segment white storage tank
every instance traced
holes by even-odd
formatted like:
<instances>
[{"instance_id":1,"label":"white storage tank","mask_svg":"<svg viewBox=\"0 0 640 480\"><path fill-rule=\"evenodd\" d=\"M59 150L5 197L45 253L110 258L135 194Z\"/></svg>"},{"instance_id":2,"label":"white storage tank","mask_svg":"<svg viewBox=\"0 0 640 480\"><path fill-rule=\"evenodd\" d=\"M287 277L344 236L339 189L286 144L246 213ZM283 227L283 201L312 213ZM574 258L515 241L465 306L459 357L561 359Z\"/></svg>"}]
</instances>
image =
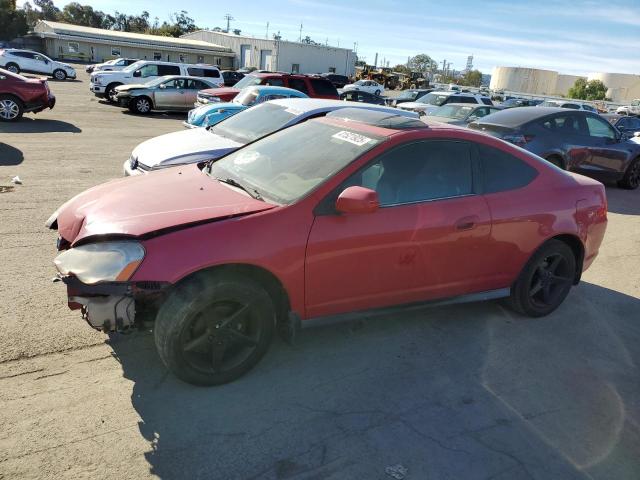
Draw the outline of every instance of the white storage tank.
<instances>
[{"instance_id":1,"label":"white storage tank","mask_svg":"<svg viewBox=\"0 0 640 480\"><path fill-rule=\"evenodd\" d=\"M494 90L502 90L539 95L549 95L555 93L558 73L554 71L531 68L498 66L493 69L490 86Z\"/></svg>"},{"instance_id":2,"label":"white storage tank","mask_svg":"<svg viewBox=\"0 0 640 480\"><path fill-rule=\"evenodd\" d=\"M640 99L640 75L616 73L607 73L600 72L588 74L588 80L601 80L607 88L607 98L610 98L613 102L620 103L627 103L635 99Z\"/></svg>"},{"instance_id":3,"label":"white storage tank","mask_svg":"<svg viewBox=\"0 0 640 480\"><path fill-rule=\"evenodd\" d=\"M587 77L573 75L559 74L557 80L555 90L553 93L556 95L566 96L570 88L574 86L575 82L579 79L583 79L587 80Z\"/></svg>"}]
</instances>

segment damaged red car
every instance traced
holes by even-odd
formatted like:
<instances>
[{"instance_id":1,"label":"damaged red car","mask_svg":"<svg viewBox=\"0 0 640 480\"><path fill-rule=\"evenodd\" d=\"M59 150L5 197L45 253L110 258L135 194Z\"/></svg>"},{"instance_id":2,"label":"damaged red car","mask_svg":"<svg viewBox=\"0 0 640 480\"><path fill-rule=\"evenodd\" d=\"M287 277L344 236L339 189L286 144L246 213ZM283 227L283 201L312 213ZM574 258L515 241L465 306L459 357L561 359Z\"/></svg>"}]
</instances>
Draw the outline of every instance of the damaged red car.
<instances>
[{"instance_id":1,"label":"damaged red car","mask_svg":"<svg viewBox=\"0 0 640 480\"><path fill-rule=\"evenodd\" d=\"M277 330L290 341L301 326L318 323L314 319L349 317L363 312L399 310L408 305L486 300L507 297L516 312L535 317L547 315L559 306L596 257L606 229L607 207L604 186L595 180L561 170L529 152L481 133L377 112L344 109L273 134L209 164L180 166L144 176L116 180L91 189L66 202L47 222L59 235L56 268L67 287L69 307L81 310L91 327L110 332L136 327L141 311L153 311L155 343L160 357L170 371L189 383L211 385L232 381L251 369L265 353Z\"/></svg>"}]
</instances>

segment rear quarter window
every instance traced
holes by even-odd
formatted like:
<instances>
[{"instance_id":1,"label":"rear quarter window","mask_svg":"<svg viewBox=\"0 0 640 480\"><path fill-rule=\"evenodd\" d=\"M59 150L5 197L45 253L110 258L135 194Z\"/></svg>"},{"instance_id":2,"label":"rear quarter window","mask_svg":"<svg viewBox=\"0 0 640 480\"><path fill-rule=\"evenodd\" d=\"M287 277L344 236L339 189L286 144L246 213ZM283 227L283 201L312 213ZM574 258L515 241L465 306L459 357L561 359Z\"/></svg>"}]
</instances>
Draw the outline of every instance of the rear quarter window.
<instances>
[{"instance_id":1,"label":"rear quarter window","mask_svg":"<svg viewBox=\"0 0 640 480\"><path fill-rule=\"evenodd\" d=\"M338 96L337 90L330 81L321 79L311 79L311 85L313 89L317 95L328 96Z\"/></svg>"},{"instance_id":2,"label":"rear quarter window","mask_svg":"<svg viewBox=\"0 0 640 480\"><path fill-rule=\"evenodd\" d=\"M220 72L216 69L211 69L196 67L189 67L187 70L189 75L198 77L211 78L220 78Z\"/></svg>"},{"instance_id":3,"label":"rear quarter window","mask_svg":"<svg viewBox=\"0 0 640 480\"><path fill-rule=\"evenodd\" d=\"M157 68L158 72L158 76L173 75L179 75L181 74L179 66L167 65L158 65Z\"/></svg>"},{"instance_id":4,"label":"rear quarter window","mask_svg":"<svg viewBox=\"0 0 640 480\"><path fill-rule=\"evenodd\" d=\"M479 156L482 168L483 192L488 194L512 190L524 187L533 181L538 174L537 170L518 158L510 154L499 149L479 144L478 147Z\"/></svg>"},{"instance_id":5,"label":"rear quarter window","mask_svg":"<svg viewBox=\"0 0 640 480\"><path fill-rule=\"evenodd\" d=\"M307 84L304 79L296 78L290 78L289 81L289 88L292 88L301 92L308 94L309 92L307 85Z\"/></svg>"}]
</instances>

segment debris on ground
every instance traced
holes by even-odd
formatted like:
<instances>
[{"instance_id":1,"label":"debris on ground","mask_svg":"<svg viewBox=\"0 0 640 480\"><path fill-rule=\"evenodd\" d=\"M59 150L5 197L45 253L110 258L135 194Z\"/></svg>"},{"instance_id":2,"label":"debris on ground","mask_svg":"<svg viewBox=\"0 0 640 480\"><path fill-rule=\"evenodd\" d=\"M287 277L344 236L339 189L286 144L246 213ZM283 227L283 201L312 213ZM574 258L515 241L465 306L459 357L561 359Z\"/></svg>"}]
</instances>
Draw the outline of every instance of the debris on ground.
<instances>
[{"instance_id":1,"label":"debris on ground","mask_svg":"<svg viewBox=\"0 0 640 480\"><path fill-rule=\"evenodd\" d=\"M15 184L21 184L23 183L19 176L16 176L12 178L11 182Z\"/></svg>"},{"instance_id":2,"label":"debris on ground","mask_svg":"<svg viewBox=\"0 0 640 480\"><path fill-rule=\"evenodd\" d=\"M0 185L0 193L6 193L10 192L14 190L14 186L8 186Z\"/></svg>"},{"instance_id":3,"label":"debris on ground","mask_svg":"<svg viewBox=\"0 0 640 480\"><path fill-rule=\"evenodd\" d=\"M408 472L407 468L400 464L389 466L385 468L385 473L389 476L397 480L401 480L405 478L405 477Z\"/></svg>"}]
</instances>

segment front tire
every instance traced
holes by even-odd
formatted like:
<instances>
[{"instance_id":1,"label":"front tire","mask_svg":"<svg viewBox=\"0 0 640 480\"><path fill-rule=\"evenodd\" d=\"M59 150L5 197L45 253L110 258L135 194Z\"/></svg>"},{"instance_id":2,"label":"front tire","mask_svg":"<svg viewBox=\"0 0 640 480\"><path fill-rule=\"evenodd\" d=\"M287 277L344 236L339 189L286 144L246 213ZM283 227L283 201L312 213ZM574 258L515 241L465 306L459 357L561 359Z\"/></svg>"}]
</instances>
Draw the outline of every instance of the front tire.
<instances>
[{"instance_id":1,"label":"front tire","mask_svg":"<svg viewBox=\"0 0 640 480\"><path fill-rule=\"evenodd\" d=\"M154 329L155 342L159 356L168 369L179 378L188 383L207 386L223 384L237 379L253 368L268 350L275 327L275 310L273 302L266 290L249 278L234 275L215 273L197 275L180 285L172 292L159 310Z\"/></svg>"},{"instance_id":2,"label":"front tire","mask_svg":"<svg viewBox=\"0 0 640 480\"><path fill-rule=\"evenodd\" d=\"M377 96L380 96L381 92L380 90L377 90L373 93Z\"/></svg>"},{"instance_id":3,"label":"front tire","mask_svg":"<svg viewBox=\"0 0 640 480\"><path fill-rule=\"evenodd\" d=\"M627 169L623 178L618 182L618 186L624 189L633 190L637 189L640 184L640 156L631 162Z\"/></svg>"},{"instance_id":4,"label":"front tire","mask_svg":"<svg viewBox=\"0 0 640 480\"><path fill-rule=\"evenodd\" d=\"M138 114L145 115L150 113L152 109L152 104L150 98L143 96L137 97L131 100L129 106L130 111Z\"/></svg>"},{"instance_id":5,"label":"front tire","mask_svg":"<svg viewBox=\"0 0 640 480\"><path fill-rule=\"evenodd\" d=\"M66 80L67 77L66 72L60 69L56 69L53 73L53 77L57 80L59 81L63 81Z\"/></svg>"},{"instance_id":6,"label":"front tire","mask_svg":"<svg viewBox=\"0 0 640 480\"><path fill-rule=\"evenodd\" d=\"M22 116L24 112L24 107L21 101L15 97L8 95L0 95L0 121L9 122L18 121Z\"/></svg>"},{"instance_id":7,"label":"front tire","mask_svg":"<svg viewBox=\"0 0 640 480\"><path fill-rule=\"evenodd\" d=\"M116 97L115 99L116 94L115 87L116 87L122 84L120 83L113 83L108 85L105 89L105 97L109 103L116 103Z\"/></svg>"},{"instance_id":8,"label":"front tire","mask_svg":"<svg viewBox=\"0 0 640 480\"><path fill-rule=\"evenodd\" d=\"M21 70L20 71L20 67L17 64L13 63L8 63L5 68L8 71L15 74L19 74Z\"/></svg>"},{"instance_id":9,"label":"front tire","mask_svg":"<svg viewBox=\"0 0 640 480\"><path fill-rule=\"evenodd\" d=\"M511 290L510 303L513 309L525 315L533 317L541 317L549 314L559 307L568 294L576 276L576 259L573 251L567 244L559 240L550 240L541 247L532 257L526 265Z\"/></svg>"}]
</instances>

